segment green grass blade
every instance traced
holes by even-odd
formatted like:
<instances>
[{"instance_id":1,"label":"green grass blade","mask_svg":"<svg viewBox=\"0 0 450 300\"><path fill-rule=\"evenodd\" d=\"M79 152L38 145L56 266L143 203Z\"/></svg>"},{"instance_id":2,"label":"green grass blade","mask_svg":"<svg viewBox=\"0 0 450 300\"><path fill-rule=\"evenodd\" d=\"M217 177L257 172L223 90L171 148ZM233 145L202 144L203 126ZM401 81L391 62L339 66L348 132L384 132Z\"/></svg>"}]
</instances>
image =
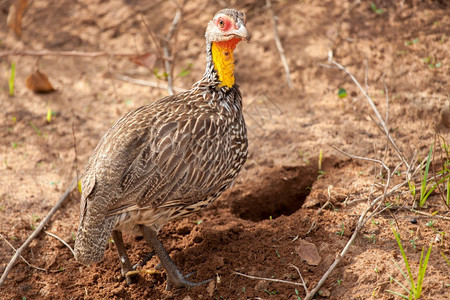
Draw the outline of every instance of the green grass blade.
<instances>
[{"instance_id":1,"label":"green grass blade","mask_svg":"<svg viewBox=\"0 0 450 300\"><path fill-rule=\"evenodd\" d=\"M390 290L387 290L385 291L401 297L405 299L409 299L408 297L404 295Z\"/></svg>"},{"instance_id":2,"label":"green grass blade","mask_svg":"<svg viewBox=\"0 0 450 300\"><path fill-rule=\"evenodd\" d=\"M396 231L394 230L396 229L392 229L393 231L399 247L404 261L407 269L410 280L411 287L414 291L415 287L415 284L409 264L407 259L406 254L401 243L400 237Z\"/></svg>"},{"instance_id":3,"label":"green grass blade","mask_svg":"<svg viewBox=\"0 0 450 300\"><path fill-rule=\"evenodd\" d=\"M430 255L431 254L432 244L430 244L427 253L425 257L425 262L424 260L422 265L422 260L423 256L424 248L422 248L421 259L420 258L419 270L419 274L418 278L417 289L415 292L416 299L417 298L419 298L421 294L422 286L423 281L425 276L427 266Z\"/></svg>"},{"instance_id":4,"label":"green grass blade","mask_svg":"<svg viewBox=\"0 0 450 300\"><path fill-rule=\"evenodd\" d=\"M445 256L444 252L440 252L442 256L448 265L450 265L450 260Z\"/></svg>"},{"instance_id":5,"label":"green grass blade","mask_svg":"<svg viewBox=\"0 0 450 300\"><path fill-rule=\"evenodd\" d=\"M36 125L31 121L29 123L30 125L35 131L39 136L42 136L42 133Z\"/></svg>"},{"instance_id":6,"label":"green grass blade","mask_svg":"<svg viewBox=\"0 0 450 300\"><path fill-rule=\"evenodd\" d=\"M394 278L392 277L390 278L394 281L401 287L409 294L411 294L411 291L400 282ZM406 279L408 278L406 277L405 277Z\"/></svg>"},{"instance_id":7,"label":"green grass blade","mask_svg":"<svg viewBox=\"0 0 450 300\"><path fill-rule=\"evenodd\" d=\"M11 75L9 81L9 92L10 96L14 96L14 91L15 75L15 64L16 63L12 62L11 67Z\"/></svg>"},{"instance_id":8,"label":"green grass blade","mask_svg":"<svg viewBox=\"0 0 450 300\"><path fill-rule=\"evenodd\" d=\"M407 275L406 275L398 264L393 258L392 260L397 268L398 268L403 277L405 278L410 285L411 287L411 284L409 280ZM407 290L408 292L410 291L408 290Z\"/></svg>"},{"instance_id":9,"label":"green grass blade","mask_svg":"<svg viewBox=\"0 0 450 300\"><path fill-rule=\"evenodd\" d=\"M427 160L424 176L422 181L421 190L420 207L421 207L425 204L427 197L425 197L427 191L426 188L428 176L429 168L431 161L431 157L432 155L433 143L430 148Z\"/></svg>"}]
</instances>

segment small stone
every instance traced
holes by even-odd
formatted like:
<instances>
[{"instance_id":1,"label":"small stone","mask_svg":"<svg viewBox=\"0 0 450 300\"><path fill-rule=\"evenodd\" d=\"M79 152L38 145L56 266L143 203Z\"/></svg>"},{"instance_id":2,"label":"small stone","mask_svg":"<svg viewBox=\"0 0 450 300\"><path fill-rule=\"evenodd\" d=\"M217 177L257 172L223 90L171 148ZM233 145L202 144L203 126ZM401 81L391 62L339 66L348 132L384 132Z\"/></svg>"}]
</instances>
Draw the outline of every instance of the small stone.
<instances>
[{"instance_id":1,"label":"small stone","mask_svg":"<svg viewBox=\"0 0 450 300\"><path fill-rule=\"evenodd\" d=\"M195 236L193 240L195 244L196 243L201 243L203 241L203 237L200 235L196 235L198 236Z\"/></svg>"},{"instance_id":2,"label":"small stone","mask_svg":"<svg viewBox=\"0 0 450 300\"><path fill-rule=\"evenodd\" d=\"M124 287L122 286L118 286L120 287L115 288L110 292L114 295L118 295L122 293L123 291L124 293Z\"/></svg>"}]
</instances>

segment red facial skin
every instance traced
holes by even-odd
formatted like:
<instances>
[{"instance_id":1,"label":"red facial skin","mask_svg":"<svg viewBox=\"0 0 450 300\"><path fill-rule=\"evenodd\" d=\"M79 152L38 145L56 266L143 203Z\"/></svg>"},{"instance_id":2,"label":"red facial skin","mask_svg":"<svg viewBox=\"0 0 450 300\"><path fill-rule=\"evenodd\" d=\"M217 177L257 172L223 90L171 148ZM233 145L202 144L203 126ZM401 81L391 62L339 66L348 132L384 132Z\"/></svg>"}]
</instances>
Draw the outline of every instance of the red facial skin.
<instances>
[{"instance_id":1,"label":"red facial skin","mask_svg":"<svg viewBox=\"0 0 450 300\"><path fill-rule=\"evenodd\" d=\"M222 32L226 32L231 30L232 29L237 29L237 27L229 18L225 17L219 17L216 21L216 25ZM240 38L232 38L231 40L219 42L215 42L216 44L222 48L233 50L234 50L236 46L241 40Z\"/></svg>"},{"instance_id":2,"label":"red facial skin","mask_svg":"<svg viewBox=\"0 0 450 300\"><path fill-rule=\"evenodd\" d=\"M216 26L223 32L225 32L229 30L233 27L236 28L236 27L230 19L225 17L219 17L216 22Z\"/></svg>"}]
</instances>

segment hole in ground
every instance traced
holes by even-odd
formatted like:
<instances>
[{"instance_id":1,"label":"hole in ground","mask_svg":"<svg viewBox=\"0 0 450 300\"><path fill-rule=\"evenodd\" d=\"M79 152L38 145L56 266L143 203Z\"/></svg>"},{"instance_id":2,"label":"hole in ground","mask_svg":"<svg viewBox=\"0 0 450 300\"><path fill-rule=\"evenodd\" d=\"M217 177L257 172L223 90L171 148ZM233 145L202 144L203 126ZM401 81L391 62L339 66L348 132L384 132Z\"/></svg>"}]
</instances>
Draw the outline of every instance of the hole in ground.
<instances>
[{"instance_id":1,"label":"hole in ground","mask_svg":"<svg viewBox=\"0 0 450 300\"><path fill-rule=\"evenodd\" d=\"M276 218L282 215L290 215L301 208L312 186L318 175L318 169L311 165L317 165L313 163L308 166L283 167L265 174L263 179L259 182L246 186L246 191L239 196L232 204L232 212L240 218L257 222L258 221L266 220L271 217Z\"/></svg>"}]
</instances>

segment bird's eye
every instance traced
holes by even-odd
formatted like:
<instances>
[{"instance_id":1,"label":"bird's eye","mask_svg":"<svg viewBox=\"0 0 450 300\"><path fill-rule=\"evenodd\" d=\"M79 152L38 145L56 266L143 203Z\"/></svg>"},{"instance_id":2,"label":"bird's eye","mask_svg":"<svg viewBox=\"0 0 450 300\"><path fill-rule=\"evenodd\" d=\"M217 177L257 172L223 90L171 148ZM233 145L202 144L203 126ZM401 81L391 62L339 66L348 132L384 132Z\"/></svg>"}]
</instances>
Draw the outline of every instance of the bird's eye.
<instances>
[{"instance_id":1,"label":"bird's eye","mask_svg":"<svg viewBox=\"0 0 450 300\"><path fill-rule=\"evenodd\" d=\"M223 20L221 18L218 20L218 24L221 29L224 28L225 24Z\"/></svg>"}]
</instances>

